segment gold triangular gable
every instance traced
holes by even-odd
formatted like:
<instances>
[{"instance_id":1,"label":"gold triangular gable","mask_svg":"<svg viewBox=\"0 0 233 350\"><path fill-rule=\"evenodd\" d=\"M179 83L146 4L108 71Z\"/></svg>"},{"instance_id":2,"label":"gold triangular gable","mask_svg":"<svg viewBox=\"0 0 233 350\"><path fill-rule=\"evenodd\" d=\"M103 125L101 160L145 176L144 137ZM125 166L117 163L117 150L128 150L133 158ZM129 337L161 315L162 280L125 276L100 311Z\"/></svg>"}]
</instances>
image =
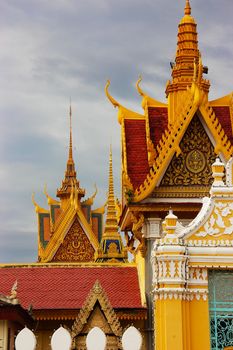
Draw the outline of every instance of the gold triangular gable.
<instances>
[{"instance_id":1,"label":"gold triangular gable","mask_svg":"<svg viewBox=\"0 0 233 350\"><path fill-rule=\"evenodd\" d=\"M95 251L87 236L79 222L78 217L76 216L73 223L60 246L56 252L52 260L54 262L90 262L94 260L94 255Z\"/></svg>"},{"instance_id":2,"label":"gold triangular gable","mask_svg":"<svg viewBox=\"0 0 233 350\"><path fill-rule=\"evenodd\" d=\"M100 322L98 325L104 332L107 326L111 329L111 332L113 337L112 341L115 341L118 349L120 345L120 339L122 335L122 328L120 324L119 320L111 305L107 295L103 288L98 280L97 280L90 291L83 306L78 315L72 327L72 331L71 333L73 341L73 346L75 346L76 338L80 335L84 335L89 330L88 326L88 322L91 322L93 317L96 316ZM102 313L101 318L99 312L100 310ZM107 325L106 325L105 321L107 321Z\"/></svg>"},{"instance_id":3,"label":"gold triangular gable","mask_svg":"<svg viewBox=\"0 0 233 350\"><path fill-rule=\"evenodd\" d=\"M198 196L208 195L209 189L213 181L211 166L214 162L216 158L216 154L214 150L214 147L201 122L197 114L195 114L188 127L179 145L181 151L179 155L174 154L174 155L160 183L160 186L154 190L153 195L156 196L167 196L171 195L169 187L173 187L171 189L173 193L172 196L183 196L185 191L191 196L200 197Z\"/></svg>"},{"instance_id":4,"label":"gold triangular gable","mask_svg":"<svg viewBox=\"0 0 233 350\"><path fill-rule=\"evenodd\" d=\"M60 216L55 225L53 234L45 249L40 257L40 262L47 262L54 261L54 256L65 241L67 245L69 237L66 241L66 237L75 221L76 219L78 223L76 225L76 229L74 230L82 232L86 237L95 252L97 250L99 245L98 240L93 231L90 225L87 221L80 207L75 205L70 201L69 205L68 205L64 211ZM59 261L65 261L60 256ZM71 261L77 261L72 258ZM69 255L73 257L73 253ZM75 235L74 231L73 233L74 237ZM91 247L88 251L90 252ZM92 259L87 261L92 261ZM80 228L77 227L80 225ZM87 246L87 244L84 245Z\"/></svg>"}]
</instances>

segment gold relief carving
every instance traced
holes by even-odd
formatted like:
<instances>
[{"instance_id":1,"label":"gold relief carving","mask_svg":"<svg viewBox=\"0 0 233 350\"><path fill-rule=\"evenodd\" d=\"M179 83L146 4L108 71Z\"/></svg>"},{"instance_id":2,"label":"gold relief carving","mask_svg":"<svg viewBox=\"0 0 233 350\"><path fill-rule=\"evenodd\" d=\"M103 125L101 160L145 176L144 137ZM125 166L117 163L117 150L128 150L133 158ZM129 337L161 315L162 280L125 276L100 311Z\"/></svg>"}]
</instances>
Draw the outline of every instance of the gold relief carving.
<instances>
[{"instance_id":1,"label":"gold relief carving","mask_svg":"<svg viewBox=\"0 0 233 350\"><path fill-rule=\"evenodd\" d=\"M198 173L202 171L205 167L206 166L206 162L204 154L198 150L194 150L188 153L186 160L186 166L189 171L194 173Z\"/></svg>"},{"instance_id":2,"label":"gold relief carving","mask_svg":"<svg viewBox=\"0 0 233 350\"><path fill-rule=\"evenodd\" d=\"M140 251L143 257L145 257L146 253L146 247L145 238L142 232L142 229L145 221L144 216L142 213L139 213L138 217L133 213L131 213L132 228L133 238L132 240L132 236L127 242L127 245L129 248L135 238L136 239L140 242L139 243L138 250Z\"/></svg>"},{"instance_id":3,"label":"gold relief carving","mask_svg":"<svg viewBox=\"0 0 233 350\"><path fill-rule=\"evenodd\" d=\"M118 248L116 244L117 243L112 242L111 244L110 242L108 249L108 253L119 253Z\"/></svg>"},{"instance_id":4,"label":"gold relief carving","mask_svg":"<svg viewBox=\"0 0 233 350\"><path fill-rule=\"evenodd\" d=\"M108 299L107 295L98 281L96 281L89 293L84 304L82 308L79 312L75 321L72 327L71 335L73 340L73 344L72 349L75 349L75 344L80 335L83 335L83 333L88 332L89 321L94 323L95 319L96 319L101 329L102 328L104 332L106 328L107 333L113 334L119 343L122 335L122 328L120 324L119 320ZM107 332L106 326L110 328Z\"/></svg>"},{"instance_id":5,"label":"gold relief carving","mask_svg":"<svg viewBox=\"0 0 233 350\"><path fill-rule=\"evenodd\" d=\"M62 261L66 261L73 262L71 261L80 262L89 262L94 260L94 253L95 251L89 240L79 223L77 217L74 222L69 231L65 237L64 240L54 256L53 260L58 262Z\"/></svg>"},{"instance_id":6,"label":"gold relief carving","mask_svg":"<svg viewBox=\"0 0 233 350\"><path fill-rule=\"evenodd\" d=\"M192 120L180 144L181 153L178 157L174 156L161 182L161 186L209 186L213 183L211 164L214 163L216 156L214 148L197 115L195 115Z\"/></svg>"},{"instance_id":7,"label":"gold relief carving","mask_svg":"<svg viewBox=\"0 0 233 350\"><path fill-rule=\"evenodd\" d=\"M84 326L81 333L84 334L88 334L88 333L91 329L95 327L99 327L105 334L109 334L113 333L110 327L107 322L105 317L99 306L99 305L96 304L96 305L88 320L88 321Z\"/></svg>"}]
</instances>

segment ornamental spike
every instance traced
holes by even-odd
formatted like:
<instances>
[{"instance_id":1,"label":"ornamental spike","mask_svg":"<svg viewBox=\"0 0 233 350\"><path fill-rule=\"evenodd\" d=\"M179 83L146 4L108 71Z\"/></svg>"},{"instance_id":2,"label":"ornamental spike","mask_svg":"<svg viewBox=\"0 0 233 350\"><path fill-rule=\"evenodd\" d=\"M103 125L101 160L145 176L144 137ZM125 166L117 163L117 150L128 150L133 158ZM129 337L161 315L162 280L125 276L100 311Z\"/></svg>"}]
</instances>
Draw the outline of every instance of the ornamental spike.
<instances>
[{"instance_id":1,"label":"ornamental spike","mask_svg":"<svg viewBox=\"0 0 233 350\"><path fill-rule=\"evenodd\" d=\"M185 15L191 15L191 10L190 1L188 0L186 0L185 8L184 11Z\"/></svg>"}]
</instances>

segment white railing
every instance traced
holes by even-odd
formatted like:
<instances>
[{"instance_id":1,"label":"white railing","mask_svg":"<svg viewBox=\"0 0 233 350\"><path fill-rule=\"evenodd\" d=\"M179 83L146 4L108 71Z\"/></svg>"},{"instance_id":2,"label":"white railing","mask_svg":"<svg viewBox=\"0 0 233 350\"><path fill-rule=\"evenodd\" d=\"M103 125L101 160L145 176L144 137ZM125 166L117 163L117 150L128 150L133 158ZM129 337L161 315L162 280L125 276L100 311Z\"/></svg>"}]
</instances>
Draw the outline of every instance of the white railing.
<instances>
[{"instance_id":1,"label":"white railing","mask_svg":"<svg viewBox=\"0 0 233 350\"><path fill-rule=\"evenodd\" d=\"M54 332L51 338L51 350L71 350L72 340L70 332L61 326L61 327ZM123 333L122 340L122 344L123 350L140 350L142 345L142 337L140 333L135 327L131 326ZM15 342L15 350L35 350L37 342L36 337L32 331L26 327L20 331L16 337ZM106 346L106 336L102 330L98 327L94 327L88 334L86 340L86 345L88 350L104 350Z\"/></svg>"}]
</instances>

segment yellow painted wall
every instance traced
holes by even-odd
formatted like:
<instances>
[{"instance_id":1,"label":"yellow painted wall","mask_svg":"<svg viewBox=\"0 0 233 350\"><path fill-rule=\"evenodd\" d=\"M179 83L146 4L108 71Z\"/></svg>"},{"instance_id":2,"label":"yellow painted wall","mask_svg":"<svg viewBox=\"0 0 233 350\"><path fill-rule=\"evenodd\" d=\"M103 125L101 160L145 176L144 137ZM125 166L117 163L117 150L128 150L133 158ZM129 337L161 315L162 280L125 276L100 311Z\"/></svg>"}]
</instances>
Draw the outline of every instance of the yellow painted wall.
<instances>
[{"instance_id":1,"label":"yellow painted wall","mask_svg":"<svg viewBox=\"0 0 233 350\"><path fill-rule=\"evenodd\" d=\"M194 300L190 302L190 318L191 342L192 346L191 349L194 350L198 350L202 349L209 350L210 348L210 329L209 312L208 301L204 301L203 299L199 300L194 299Z\"/></svg>"},{"instance_id":2,"label":"yellow painted wall","mask_svg":"<svg viewBox=\"0 0 233 350\"><path fill-rule=\"evenodd\" d=\"M166 300L162 299L163 300L157 300L155 304L155 317L156 339L156 343L155 350L180 350L184 349L183 344L184 344L183 335L183 321L182 317L183 311L183 301L178 299L179 300L171 299L173 300L167 299Z\"/></svg>"},{"instance_id":3,"label":"yellow painted wall","mask_svg":"<svg viewBox=\"0 0 233 350\"><path fill-rule=\"evenodd\" d=\"M156 341L155 350L210 350L210 335L209 318L208 301L200 300L195 299L191 301L171 299L167 299L157 300L155 304L155 319Z\"/></svg>"}]
</instances>

